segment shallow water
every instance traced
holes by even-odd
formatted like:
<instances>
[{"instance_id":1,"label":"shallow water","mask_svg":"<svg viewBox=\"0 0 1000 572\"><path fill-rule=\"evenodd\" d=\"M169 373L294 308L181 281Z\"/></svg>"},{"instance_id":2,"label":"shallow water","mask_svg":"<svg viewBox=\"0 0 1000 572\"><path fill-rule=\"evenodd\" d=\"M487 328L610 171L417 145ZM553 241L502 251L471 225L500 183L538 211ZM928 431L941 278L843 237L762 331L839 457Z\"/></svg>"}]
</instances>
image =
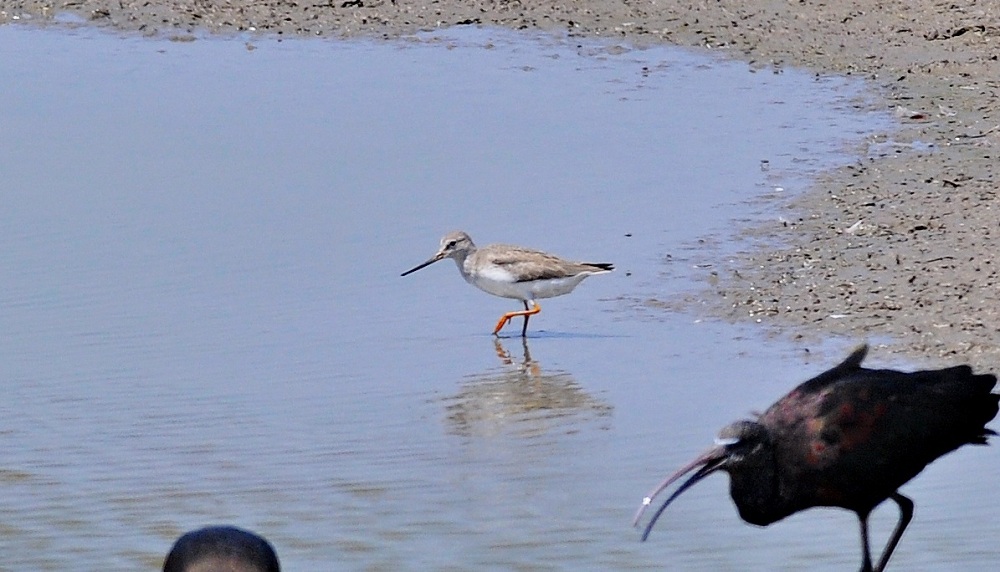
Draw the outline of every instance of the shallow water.
<instances>
[{"instance_id":1,"label":"shallow water","mask_svg":"<svg viewBox=\"0 0 1000 572\"><path fill-rule=\"evenodd\" d=\"M768 404L798 382L839 360L851 342L811 349L765 339L756 331L656 311L636 302L687 285L686 267L712 259L697 239L727 233L760 194L801 189L808 171L848 159L841 151L884 120L853 109L858 86L791 71L775 74L672 49L626 50L469 29L397 43L212 39L186 43L0 26L0 77L18 88L0 90L0 158L1 377L8 397L0 404L0 567L13 570L153 570L182 531L223 521L250 528L272 539L287 570L645 569L724 570L841 570L859 565L854 516L841 511L811 511L762 530L743 524L728 499L725 477L712 478L670 509L646 544L629 525L638 501L658 480L709 444L719 426ZM954 453L905 488L917 502L917 515L892 562L902 570L987 569L1000 558L994 485L1000 459L991 448ZM519 306L469 288L447 260L403 279L398 274L433 254L440 234L461 227L481 242L516 242L579 259L615 262L618 272L589 279L571 295L546 301L526 340L488 335L500 314ZM890 507L876 515L876 539L887 534L896 513Z\"/></svg>"}]
</instances>

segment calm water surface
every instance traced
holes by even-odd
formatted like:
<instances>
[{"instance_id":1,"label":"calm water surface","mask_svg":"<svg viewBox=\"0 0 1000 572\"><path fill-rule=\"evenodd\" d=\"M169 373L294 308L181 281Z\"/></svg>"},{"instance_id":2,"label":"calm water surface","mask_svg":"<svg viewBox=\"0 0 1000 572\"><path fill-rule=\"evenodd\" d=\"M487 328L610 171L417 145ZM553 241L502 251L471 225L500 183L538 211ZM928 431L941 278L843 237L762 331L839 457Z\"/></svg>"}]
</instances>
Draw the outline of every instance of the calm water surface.
<instances>
[{"instance_id":1,"label":"calm water surface","mask_svg":"<svg viewBox=\"0 0 1000 572\"><path fill-rule=\"evenodd\" d=\"M698 248L698 237L726 234L760 194L802 189L807 171L849 159L840 152L883 121L852 110L857 86L792 71L776 74L666 48L635 51L473 30L395 43L213 40L182 43L7 26L0 28L0 321L0 447L0 568L10 570L154 570L178 534L209 523L232 523L259 531L273 541L287 570L840 570L857 568L859 555L855 518L842 510L813 511L762 530L741 523L727 496L727 478L712 478L670 509L645 545L629 522L637 503L655 482L709 444L718 427L768 403L846 354L850 340L810 349L766 340L754 331L651 310L636 302L686 285L685 269L715 256ZM987 570L1000 561L996 450L978 448L955 453L907 486L918 512L892 563L900 570ZM498 315L519 305L487 296L465 284L449 261L401 279L399 273L433 254L440 234L459 227L481 242L517 242L574 258L617 263L618 272L590 279L570 296L547 301L527 340L489 336ZM876 515L876 536L886 536L896 513L890 507Z\"/></svg>"}]
</instances>

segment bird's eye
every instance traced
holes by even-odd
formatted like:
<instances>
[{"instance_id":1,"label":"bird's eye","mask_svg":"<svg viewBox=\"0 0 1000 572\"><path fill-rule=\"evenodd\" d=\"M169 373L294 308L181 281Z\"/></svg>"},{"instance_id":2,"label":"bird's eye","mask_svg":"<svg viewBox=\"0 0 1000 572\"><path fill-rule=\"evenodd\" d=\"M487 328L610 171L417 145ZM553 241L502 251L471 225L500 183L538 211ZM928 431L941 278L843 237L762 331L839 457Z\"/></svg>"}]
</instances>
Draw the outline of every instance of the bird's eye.
<instances>
[{"instance_id":1,"label":"bird's eye","mask_svg":"<svg viewBox=\"0 0 1000 572\"><path fill-rule=\"evenodd\" d=\"M453 241L449 241L446 245L446 248L450 249L455 247L457 243L456 241L452 240Z\"/></svg>"}]
</instances>

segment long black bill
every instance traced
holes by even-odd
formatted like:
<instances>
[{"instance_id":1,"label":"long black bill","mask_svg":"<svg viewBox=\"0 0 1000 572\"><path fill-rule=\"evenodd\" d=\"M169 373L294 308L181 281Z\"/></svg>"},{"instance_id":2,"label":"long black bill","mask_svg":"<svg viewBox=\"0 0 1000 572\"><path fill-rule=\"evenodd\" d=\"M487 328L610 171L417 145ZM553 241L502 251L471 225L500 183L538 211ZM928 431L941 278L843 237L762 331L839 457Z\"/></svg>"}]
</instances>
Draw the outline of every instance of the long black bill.
<instances>
[{"instance_id":1,"label":"long black bill","mask_svg":"<svg viewBox=\"0 0 1000 572\"><path fill-rule=\"evenodd\" d=\"M660 507L653 516L645 528L640 540L645 541L648 537L653 527L660 516L673 501L689 488L712 473L718 470L727 458L727 454L723 446L717 446L704 453L659 484L649 495L645 497L633 520L633 526L638 526L639 521L646 509L657 495L681 477L700 466L698 470L673 493Z\"/></svg>"},{"instance_id":2,"label":"long black bill","mask_svg":"<svg viewBox=\"0 0 1000 572\"><path fill-rule=\"evenodd\" d=\"M437 255L413 268L402 273L401 276L406 276L410 274L428 266L442 259L444 255L438 254Z\"/></svg>"}]
</instances>

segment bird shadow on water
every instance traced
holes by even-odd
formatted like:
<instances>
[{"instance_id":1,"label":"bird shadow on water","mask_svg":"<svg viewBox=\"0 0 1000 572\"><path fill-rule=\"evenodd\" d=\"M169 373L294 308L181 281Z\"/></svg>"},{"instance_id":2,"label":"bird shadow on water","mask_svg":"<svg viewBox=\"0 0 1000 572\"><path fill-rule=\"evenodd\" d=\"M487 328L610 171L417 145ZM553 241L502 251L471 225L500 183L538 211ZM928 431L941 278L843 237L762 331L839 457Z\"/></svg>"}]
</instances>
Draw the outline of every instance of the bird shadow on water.
<instances>
[{"instance_id":1,"label":"bird shadow on water","mask_svg":"<svg viewBox=\"0 0 1000 572\"><path fill-rule=\"evenodd\" d=\"M500 365L485 372L467 376L454 396L446 398L446 419L449 433L465 437L489 437L503 435L530 437L555 431L574 432L581 430L583 425L595 422L605 429L613 410L611 405L587 393L568 371L544 372L540 363L531 357L528 338L520 338L523 352L521 356L514 355L505 347L502 339L494 338L493 343Z\"/></svg>"}]
</instances>

